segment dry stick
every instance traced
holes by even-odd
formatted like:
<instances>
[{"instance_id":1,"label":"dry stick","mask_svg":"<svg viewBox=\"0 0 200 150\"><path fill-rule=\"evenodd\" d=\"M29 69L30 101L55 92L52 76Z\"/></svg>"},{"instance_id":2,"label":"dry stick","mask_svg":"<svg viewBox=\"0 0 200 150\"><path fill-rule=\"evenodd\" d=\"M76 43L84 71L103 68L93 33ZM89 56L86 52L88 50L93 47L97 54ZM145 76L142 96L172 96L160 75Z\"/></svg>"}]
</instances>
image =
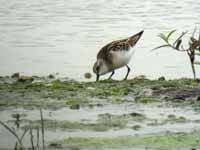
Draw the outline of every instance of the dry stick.
<instances>
[{"instance_id":1,"label":"dry stick","mask_svg":"<svg viewBox=\"0 0 200 150\"><path fill-rule=\"evenodd\" d=\"M42 109L40 109L41 122L42 132L42 146L43 150L45 150L44 141L44 123L43 116Z\"/></svg>"},{"instance_id":2,"label":"dry stick","mask_svg":"<svg viewBox=\"0 0 200 150\"><path fill-rule=\"evenodd\" d=\"M18 145L18 141L17 143L16 141L14 150L17 150Z\"/></svg>"},{"instance_id":3,"label":"dry stick","mask_svg":"<svg viewBox=\"0 0 200 150\"><path fill-rule=\"evenodd\" d=\"M15 131L14 131L4 123L1 121L0 120L0 124L5 127L8 131L14 135L18 141L20 145L22 145L21 141L19 137Z\"/></svg>"},{"instance_id":4,"label":"dry stick","mask_svg":"<svg viewBox=\"0 0 200 150\"><path fill-rule=\"evenodd\" d=\"M193 73L194 79L196 79L196 73L195 69L194 64L192 61L190 53L187 51L187 53L189 57L191 66Z\"/></svg>"},{"instance_id":5,"label":"dry stick","mask_svg":"<svg viewBox=\"0 0 200 150\"><path fill-rule=\"evenodd\" d=\"M194 64L192 61L191 56L189 52L191 51L191 47L187 49L184 49L183 46L181 51L180 49L175 47L176 46L169 44L171 43L167 43L170 45L167 45L175 50L185 52L187 52L188 57L189 57L192 70L194 78L195 80L196 78L196 73L195 69ZM179 40L183 37L185 33L183 33L174 43L174 45L177 41L178 40Z\"/></svg>"},{"instance_id":6,"label":"dry stick","mask_svg":"<svg viewBox=\"0 0 200 150\"><path fill-rule=\"evenodd\" d=\"M28 130L28 128L25 128L25 129L20 139L21 142L21 144L24 137Z\"/></svg>"},{"instance_id":7,"label":"dry stick","mask_svg":"<svg viewBox=\"0 0 200 150\"><path fill-rule=\"evenodd\" d=\"M191 61L191 65L193 73L194 79L196 79L196 73L195 68L193 63Z\"/></svg>"},{"instance_id":8,"label":"dry stick","mask_svg":"<svg viewBox=\"0 0 200 150\"><path fill-rule=\"evenodd\" d=\"M35 146L39 147L39 126L37 129L37 145Z\"/></svg>"},{"instance_id":9,"label":"dry stick","mask_svg":"<svg viewBox=\"0 0 200 150\"><path fill-rule=\"evenodd\" d=\"M27 132L28 130L29 129L25 129L21 137L18 136L14 129L13 129L9 127L4 123L1 121L0 120L0 124L3 126L11 133L15 136L18 142L18 143L16 142L14 150L15 149L17 149L18 145L19 142L20 146L23 147L22 142L23 138Z\"/></svg>"},{"instance_id":10,"label":"dry stick","mask_svg":"<svg viewBox=\"0 0 200 150\"><path fill-rule=\"evenodd\" d=\"M33 137L32 128L30 128L30 138L32 149L32 150L36 149L34 147Z\"/></svg>"}]
</instances>

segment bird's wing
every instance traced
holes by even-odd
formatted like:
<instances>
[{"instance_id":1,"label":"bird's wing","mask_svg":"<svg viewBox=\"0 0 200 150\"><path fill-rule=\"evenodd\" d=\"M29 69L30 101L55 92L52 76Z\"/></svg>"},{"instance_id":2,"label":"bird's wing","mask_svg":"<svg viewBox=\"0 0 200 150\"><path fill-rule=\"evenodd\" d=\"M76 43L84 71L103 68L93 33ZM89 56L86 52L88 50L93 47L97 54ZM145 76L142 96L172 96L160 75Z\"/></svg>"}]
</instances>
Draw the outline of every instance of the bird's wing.
<instances>
[{"instance_id":1,"label":"bird's wing","mask_svg":"<svg viewBox=\"0 0 200 150\"><path fill-rule=\"evenodd\" d=\"M122 39L124 40L120 40L114 41L110 43L109 43L102 48L101 49L98 54L97 57L97 58L101 58L105 60L106 60L106 61L111 63L112 61L112 52L116 51L127 50L129 49L129 46L127 42L128 39Z\"/></svg>"}]
</instances>

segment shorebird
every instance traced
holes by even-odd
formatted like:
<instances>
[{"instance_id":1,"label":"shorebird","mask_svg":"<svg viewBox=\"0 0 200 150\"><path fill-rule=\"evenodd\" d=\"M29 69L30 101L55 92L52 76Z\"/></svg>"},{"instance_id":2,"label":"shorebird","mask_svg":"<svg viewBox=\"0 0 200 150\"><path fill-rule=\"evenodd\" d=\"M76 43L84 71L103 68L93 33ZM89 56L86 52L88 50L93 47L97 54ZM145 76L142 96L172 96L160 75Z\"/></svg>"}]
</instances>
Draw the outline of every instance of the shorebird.
<instances>
[{"instance_id":1,"label":"shorebird","mask_svg":"<svg viewBox=\"0 0 200 150\"><path fill-rule=\"evenodd\" d=\"M129 62L134 52L133 48L136 44L142 35L144 31L142 31L138 33L125 39L113 41L101 48L97 55L97 60L94 65L93 67L93 71L96 75L96 81L98 81L101 75L111 72L111 74L108 79L111 79L115 72L115 68L116 69L126 66L127 68L127 72L125 77L124 80L126 80L128 76L131 69L130 68L128 65Z\"/></svg>"}]
</instances>

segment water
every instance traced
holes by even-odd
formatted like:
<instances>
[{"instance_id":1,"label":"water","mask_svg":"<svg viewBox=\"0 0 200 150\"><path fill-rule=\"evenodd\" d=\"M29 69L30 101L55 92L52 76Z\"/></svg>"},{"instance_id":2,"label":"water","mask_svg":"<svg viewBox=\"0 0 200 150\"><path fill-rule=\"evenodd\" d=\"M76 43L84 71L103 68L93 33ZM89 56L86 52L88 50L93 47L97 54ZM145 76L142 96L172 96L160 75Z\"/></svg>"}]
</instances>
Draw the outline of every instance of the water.
<instances>
[{"instance_id":1,"label":"water","mask_svg":"<svg viewBox=\"0 0 200 150\"><path fill-rule=\"evenodd\" d=\"M59 76L66 76L78 80L84 80L84 72L92 72L92 67L99 49L110 41L124 38L145 29L143 37L136 46L136 52L134 57L130 63L132 69L130 77L143 74L151 78L156 78L162 75L172 78L183 77L193 77L188 59L185 54L175 52L169 49L165 49L155 52L150 52L151 49L161 44L161 40L156 35L161 32L167 32L173 29L178 29L178 33L188 30L192 32L195 26L199 26L200 22L199 18L200 10L200 1L192 0L184 0L180 1L172 0L165 1L153 0L146 0L142 1L136 0L100 0L96 1L90 0L33 0L0 0L0 75L9 75L15 72L32 75L46 75L50 73L54 74L59 73ZM115 78L120 79L124 77L126 73L126 69L124 68L116 72Z\"/></svg>"},{"instance_id":2,"label":"water","mask_svg":"<svg viewBox=\"0 0 200 150\"><path fill-rule=\"evenodd\" d=\"M180 132L184 132L188 133L196 131L196 132L200 131L199 112L193 110L190 106L178 107L171 103L160 102L158 103L141 104L139 103L132 103L116 104L106 105L102 107L97 107L92 109L86 108L82 108L79 110L72 110L66 107L61 109L55 110L48 110L50 109L43 110L43 115L45 119L55 120L60 121L68 120L69 121L75 121L85 123L91 122L95 123L99 115L109 113L107 114L118 115L129 114L134 112L145 115L147 117L142 121L129 121L126 128L115 130L117 129L111 129L107 131L97 131L82 129L72 129L64 128L66 129L57 128L49 130L45 129L45 140L48 144L50 141L61 140L68 137L107 137L130 136L142 135L163 134L169 132L175 133ZM40 120L40 114L39 110L35 109L13 108L8 108L1 111L0 116L2 122L6 123L10 127L16 127L12 121L16 120L11 116L18 113L25 117L20 118L34 121L35 120ZM0 148L7 147L12 148L14 145L15 137L8 131L4 127L0 125ZM183 117L187 120L184 122L174 122L160 123L168 119L168 115L173 115L176 117ZM30 135L27 133L23 141L24 145L30 146ZM134 125L140 125L142 129L136 130L130 129ZM15 131L20 135L23 133L19 129ZM150 123L155 123L155 121L162 124L150 125ZM19 125L22 126L27 123L23 122ZM36 140L35 131L34 129L34 136Z\"/></svg>"}]
</instances>

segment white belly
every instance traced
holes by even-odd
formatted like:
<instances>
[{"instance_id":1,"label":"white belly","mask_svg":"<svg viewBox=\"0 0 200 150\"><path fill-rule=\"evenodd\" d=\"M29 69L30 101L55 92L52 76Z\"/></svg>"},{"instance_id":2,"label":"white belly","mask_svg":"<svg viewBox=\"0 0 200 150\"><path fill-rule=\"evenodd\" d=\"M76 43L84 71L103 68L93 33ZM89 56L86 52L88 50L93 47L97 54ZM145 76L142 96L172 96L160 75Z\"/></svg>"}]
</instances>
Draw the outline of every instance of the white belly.
<instances>
[{"instance_id":1,"label":"white belly","mask_svg":"<svg viewBox=\"0 0 200 150\"><path fill-rule=\"evenodd\" d=\"M115 68L119 68L124 66L128 64L131 58L134 53L135 52L131 49L127 51L113 51L111 52L112 56L113 60L112 58L113 63L113 67Z\"/></svg>"}]
</instances>

